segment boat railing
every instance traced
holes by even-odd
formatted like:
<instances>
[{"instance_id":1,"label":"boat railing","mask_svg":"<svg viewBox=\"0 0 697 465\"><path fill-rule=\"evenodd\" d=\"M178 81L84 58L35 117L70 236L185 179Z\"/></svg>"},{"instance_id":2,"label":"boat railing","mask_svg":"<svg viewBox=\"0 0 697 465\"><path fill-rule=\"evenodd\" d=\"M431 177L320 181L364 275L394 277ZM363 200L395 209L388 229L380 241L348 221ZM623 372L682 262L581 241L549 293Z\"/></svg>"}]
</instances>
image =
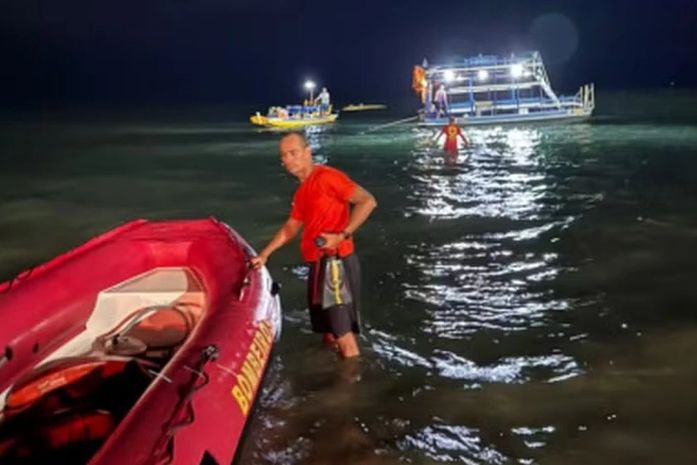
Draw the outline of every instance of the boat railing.
<instances>
[{"instance_id":1,"label":"boat railing","mask_svg":"<svg viewBox=\"0 0 697 465\"><path fill-rule=\"evenodd\" d=\"M594 83L589 83L591 84L586 84L580 87L579 90L574 98L578 101L583 109L589 112L593 111L595 107L595 90Z\"/></svg>"},{"instance_id":2,"label":"boat railing","mask_svg":"<svg viewBox=\"0 0 697 465\"><path fill-rule=\"evenodd\" d=\"M284 107L271 107L267 114L270 118L293 119L303 119L314 118L331 112L331 106L329 107L329 111L325 111L318 105L287 105Z\"/></svg>"},{"instance_id":3,"label":"boat railing","mask_svg":"<svg viewBox=\"0 0 697 465\"><path fill-rule=\"evenodd\" d=\"M476 100L450 101L449 108L470 108L476 106L491 106L514 105L518 104L523 105L563 106L565 104L578 104L580 107L584 102L583 98L578 95L573 96L561 96L556 100L544 97L525 97L502 99L491 99L487 100L479 99Z\"/></svg>"},{"instance_id":4,"label":"boat railing","mask_svg":"<svg viewBox=\"0 0 697 465\"><path fill-rule=\"evenodd\" d=\"M448 90L449 95L467 94L472 93L490 92L505 91L515 89L519 90L532 89L541 85L536 81L522 81L520 82L492 83L488 84L451 86Z\"/></svg>"}]
</instances>

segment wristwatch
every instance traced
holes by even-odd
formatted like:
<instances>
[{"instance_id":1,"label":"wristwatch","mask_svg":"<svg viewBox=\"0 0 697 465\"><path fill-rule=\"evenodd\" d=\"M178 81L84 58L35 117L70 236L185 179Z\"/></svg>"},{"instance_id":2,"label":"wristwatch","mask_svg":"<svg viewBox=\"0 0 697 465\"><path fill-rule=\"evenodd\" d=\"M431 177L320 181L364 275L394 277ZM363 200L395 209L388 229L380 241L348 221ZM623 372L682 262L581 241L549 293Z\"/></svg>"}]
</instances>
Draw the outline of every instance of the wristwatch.
<instances>
[{"instance_id":1,"label":"wristwatch","mask_svg":"<svg viewBox=\"0 0 697 465\"><path fill-rule=\"evenodd\" d=\"M344 240L351 238L352 234L349 232L345 230L340 233L343 236Z\"/></svg>"}]
</instances>

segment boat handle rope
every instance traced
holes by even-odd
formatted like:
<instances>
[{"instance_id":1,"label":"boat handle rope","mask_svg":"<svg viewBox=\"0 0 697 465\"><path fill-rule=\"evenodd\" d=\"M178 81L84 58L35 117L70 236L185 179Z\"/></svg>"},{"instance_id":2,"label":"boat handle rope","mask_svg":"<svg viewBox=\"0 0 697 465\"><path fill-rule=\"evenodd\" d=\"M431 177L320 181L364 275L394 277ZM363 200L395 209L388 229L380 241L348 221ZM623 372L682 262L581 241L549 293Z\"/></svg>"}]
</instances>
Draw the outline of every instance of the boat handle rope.
<instances>
[{"instance_id":1,"label":"boat handle rope","mask_svg":"<svg viewBox=\"0 0 697 465\"><path fill-rule=\"evenodd\" d=\"M205 373L204 368L209 362L214 361L219 358L219 349L214 345L209 345L202 350L198 362L194 368L186 367L191 373L191 377L187 383L179 392L181 396L180 400L176 406L172 415L165 428L165 433L162 440L155 447L153 456L155 459L154 463L161 465L166 465L171 463L174 457L174 436L178 430L193 423L195 419L195 414L192 405L192 399L194 394L209 383L209 376ZM182 411L185 411L185 415L181 418L179 418Z\"/></svg>"}]
</instances>

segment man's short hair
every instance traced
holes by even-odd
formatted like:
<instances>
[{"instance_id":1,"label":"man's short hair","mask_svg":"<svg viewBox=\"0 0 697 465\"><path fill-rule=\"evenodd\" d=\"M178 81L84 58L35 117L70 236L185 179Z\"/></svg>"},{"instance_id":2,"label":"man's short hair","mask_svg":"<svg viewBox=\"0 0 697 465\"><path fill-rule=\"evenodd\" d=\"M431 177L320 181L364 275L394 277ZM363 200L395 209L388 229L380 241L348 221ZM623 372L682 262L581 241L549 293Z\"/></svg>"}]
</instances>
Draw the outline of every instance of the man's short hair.
<instances>
[{"instance_id":1,"label":"man's short hair","mask_svg":"<svg viewBox=\"0 0 697 465\"><path fill-rule=\"evenodd\" d=\"M302 132L298 131L291 131L281 136L279 140L279 142L291 136L296 136L300 139L303 146L304 147L308 146L307 140L305 136Z\"/></svg>"}]
</instances>

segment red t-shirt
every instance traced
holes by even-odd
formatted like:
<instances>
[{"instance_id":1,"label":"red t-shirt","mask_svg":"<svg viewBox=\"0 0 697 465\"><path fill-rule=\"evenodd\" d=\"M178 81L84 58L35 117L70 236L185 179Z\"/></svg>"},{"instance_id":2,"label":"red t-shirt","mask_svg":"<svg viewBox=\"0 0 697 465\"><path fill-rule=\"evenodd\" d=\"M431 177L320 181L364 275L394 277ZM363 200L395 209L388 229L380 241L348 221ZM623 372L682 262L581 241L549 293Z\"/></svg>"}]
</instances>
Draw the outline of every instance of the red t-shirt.
<instances>
[{"instance_id":1,"label":"red t-shirt","mask_svg":"<svg viewBox=\"0 0 697 465\"><path fill-rule=\"evenodd\" d=\"M457 150L457 139L458 135L462 135L460 128L454 124L448 124L442 129L442 133L445 134L446 138L444 146L444 150L449 151L453 151Z\"/></svg>"},{"instance_id":2,"label":"red t-shirt","mask_svg":"<svg viewBox=\"0 0 697 465\"><path fill-rule=\"evenodd\" d=\"M339 233L348 225L350 212L348 200L353 194L357 186L347 175L336 169L326 166L316 165L307 179L301 183L294 195L290 217L303 222L303 230L300 247L304 259L309 263L318 260L322 254L321 249L317 247L314 241L322 232ZM353 240L349 238L341 242L338 247L338 254L343 257L351 254L354 249Z\"/></svg>"}]
</instances>

